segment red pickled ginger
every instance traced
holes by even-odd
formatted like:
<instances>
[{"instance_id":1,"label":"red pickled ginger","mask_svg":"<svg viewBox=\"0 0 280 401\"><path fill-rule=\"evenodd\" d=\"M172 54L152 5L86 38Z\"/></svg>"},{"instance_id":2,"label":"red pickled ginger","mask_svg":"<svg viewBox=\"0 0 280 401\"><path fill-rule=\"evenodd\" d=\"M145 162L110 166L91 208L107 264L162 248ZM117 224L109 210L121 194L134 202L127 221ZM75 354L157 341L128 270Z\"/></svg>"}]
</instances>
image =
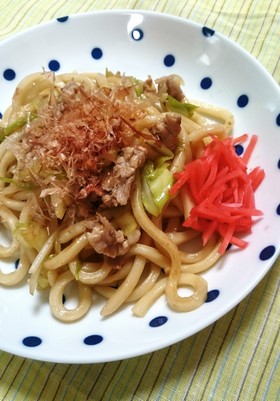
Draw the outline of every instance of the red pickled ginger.
<instances>
[{"instance_id":1,"label":"red pickled ginger","mask_svg":"<svg viewBox=\"0 0 280 401\"><path fill-rule=\"evenodd\" d=\"M202 232L202 238L204 245L214 233L218 233L222 239L219 249L219 254L224 254L229 244L242 248L247 247L247 242L237 235L250 233L254 222L253 217L261 216L262 212L255 207L254 192L263 180L265 174L263 169L256 167L248 173L247 164L257 141L257 136L253 135L242 157L237 155L234 146L248 138L246 134L236 139L230 137L223 140L218 139L214 137L203 153L201 157L186 164L183 171L175 174L176 182L170 190L170 194L174 195L183 188L187 188L194 203L188 218L184 221L183 225Z\"/></svg>"}]
</instances>

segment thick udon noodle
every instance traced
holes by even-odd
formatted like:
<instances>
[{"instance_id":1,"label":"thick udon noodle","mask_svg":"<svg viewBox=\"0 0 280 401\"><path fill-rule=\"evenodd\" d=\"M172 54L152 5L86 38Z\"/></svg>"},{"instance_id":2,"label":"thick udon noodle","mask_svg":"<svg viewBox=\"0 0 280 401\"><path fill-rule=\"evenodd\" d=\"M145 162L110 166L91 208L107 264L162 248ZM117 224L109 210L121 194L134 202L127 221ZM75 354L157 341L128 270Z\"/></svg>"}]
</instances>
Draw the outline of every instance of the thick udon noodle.
<instances>
[{"instance_id":1,"label":"thick udon noodle","mask_svg":"<svg viewBox=\"0 0 280 401\"><path fill-rule=\"evenodd\" d=\"M58 217L55 222L49 221L46 228L48 236L40 241L40 232L34 244L25 240L26 237L18 235L17 227L29 227L33 220L32 207L34 200L34 191L13 181L13 172L17 163L17 158L13 151L12 143L20 140L24 128L19 127L0 145L0 214L2 223L11 238L9 246L0 245L0 258L10 260L19 259L18 267L13 272L7 273L0 272L0 283L5 286L13 286L28 279L31 294L38 286L49 289L49 303L53 315L60 320L70 322L79 319L86 314L93 304L93 292L107 299L101 311L102 317L115 313L124 303L133 303L132 313L137 316L143 316L158 298L164 295L169 306L176 311L187 312L199 307L204 303L207 295L207 281L199 274L210 268L221 257L218 251L220 239L214 236L204 247L200 246L200 233L190 229L178 229L182 221L188 217L192 204L187 191L180 191L176 197L169 200L162 213L157 217L150 216L142 204L140 171L137 172L129 203L141 234L140 240L132 245L126 254L116 262L118 268L107 258L99 258L96 262L89 257L82 261L81 255L85 249L87 254L94 253L90 248L86 229L83 221L76 221L67 227ZM199 156L212 135L223 138L229 135L233 125L233 116L226 110L203 104L192 100L197 107L190 118L182 116L179 143L170 167L172 173L180 171L186 163ZM2 127L9 126L32 104L43 98L50 96L50 78L38 73L26 78L19 84L11 106L4 115L1 123ZM70 81L78 82L90 89L117 85L121 77L99 74L66 74L55 76L57 90ZM63 296L69 283L77 287L72 289L78 296L77 304L68 308L63 302ZM158 115L161 111L157 106L151 105L148 112L149 116ZM179 287L190 287L192 292L187 295L180 295ZM60 209L61 205L55 201L55 197L49 196L54 208ZM139 126L147 124L147 117Z\"/></svg>"}]
</instances>

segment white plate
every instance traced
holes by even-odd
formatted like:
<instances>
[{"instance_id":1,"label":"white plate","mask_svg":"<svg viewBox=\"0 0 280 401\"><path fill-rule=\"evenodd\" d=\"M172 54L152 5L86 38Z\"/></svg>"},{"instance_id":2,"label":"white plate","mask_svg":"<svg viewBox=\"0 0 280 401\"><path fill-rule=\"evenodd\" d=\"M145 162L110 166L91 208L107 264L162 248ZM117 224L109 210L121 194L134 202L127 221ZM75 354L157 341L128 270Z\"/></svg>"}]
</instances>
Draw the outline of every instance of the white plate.
<instances>
[{"instance_id":1,"label":"white plate","mask_svg":"<svg viewBox=\"0 0 280 401\"><path fill-rule=\"evenodd\" d=\"M257 207L264 211L264 217L253 227L253 232L248 238L250 245L245 251L230 250L220 263L205 274L209 287L212 295L220 294L215 300L206 303L199 309L189 313L176 313L170 310L163 298L153 306L144 318L133 317L129 305L113 316L103 320L99 315L100 299L85 318L75 324L64 324L55 320L51 315L46 297L40 295L30 296L26 284L13 289L0 288L0 348L11 353L39 360L70 363L86 363L112 361L135 356L157 350L191 336L220 318L242 300L258 283L268 271L279 253L280 241L280 94L278 86L265 70L245 51L218 33L188 21L160 14L136 11L107 11L72 16L45 24L22 33L0 43L0 112L4 111L10 103L17 82L29 73L51 68L62 72L105 71L106 67L113 71L120 71L143 79L149 74L154 77L175 73L181 75L185 81L185 90L188 96L206 101L229 108L235 114L236 122L234 132L236 136L246 132L259 135L259 141L250 164L263 166L267 176L256 194ZM238 99L248 99L248 105L238 105ZM207 90L203 84L211 83Z\"/></svg>"}]
</instances>

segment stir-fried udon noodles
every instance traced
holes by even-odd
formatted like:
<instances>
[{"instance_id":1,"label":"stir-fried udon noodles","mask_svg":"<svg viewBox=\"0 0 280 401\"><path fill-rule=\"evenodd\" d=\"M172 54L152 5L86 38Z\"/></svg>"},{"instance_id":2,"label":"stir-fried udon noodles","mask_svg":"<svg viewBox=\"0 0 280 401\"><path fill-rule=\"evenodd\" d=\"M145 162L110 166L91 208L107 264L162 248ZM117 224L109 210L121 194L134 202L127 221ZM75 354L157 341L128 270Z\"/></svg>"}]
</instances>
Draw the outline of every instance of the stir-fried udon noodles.
<instances>
[{"instance_id":1,"label":"stir-fried udon noodles","mask_svg":"<svg viewBox=\"0 0 280 401\"><path fill-rule=\"evenodd\" d=\"M221 240L216 234L203 246L200 232L181 225L190 212L192 201L186 190L172 196L169 191L174 183L174 173L182 171L185 164L199 157L213 137L223 139L229 135L233 126L233 117L229 111L187 99L182 90L182 79L174 74L154 80L149 77L144 81L118 73L105 73L71 74L55 75L47 71L31 75L22 80L16 89L11 104L0 123L0 214L3 225L10 236L10 243L0 246L0 259L18 260L18 267L11 273L0 272L0 284L11 287L25 280L32 295L36 290L49 292L49 303L53 315L62 321L76 321L94 307L93 294L98 294L105 300L100 315L105 316L115 313L124 303L131 303L134 316L143 316L156 300L164 295L169 306L176 311L185 312L199 307L206 301L207 283L200 273L212 266L221 256L218 250ZM68 309L63 302L63 296L69 284L78 295L77 305ZM177 290L181 287L190 287L193 291L185 296Z\"/></svg>"}]
</instances>

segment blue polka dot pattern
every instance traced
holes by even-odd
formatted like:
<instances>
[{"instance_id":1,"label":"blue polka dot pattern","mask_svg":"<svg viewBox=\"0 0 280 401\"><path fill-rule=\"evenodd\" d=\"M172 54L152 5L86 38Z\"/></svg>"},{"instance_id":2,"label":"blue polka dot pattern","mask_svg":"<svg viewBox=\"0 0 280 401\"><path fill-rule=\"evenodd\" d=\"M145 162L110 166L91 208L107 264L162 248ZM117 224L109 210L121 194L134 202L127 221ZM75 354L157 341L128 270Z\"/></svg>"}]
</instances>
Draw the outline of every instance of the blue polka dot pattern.
<instances>
[{"instance_id":1,"label":"blue polka dot pattern","mask_svg":"<svg viewBox=\"0 0 280 401\"><path fill-rule=\"evenodd\" d=\"M204 36L209 37L213 36L215 33L216 32L212 29L205 26L202 28L202 32Z\"/></svg>"},{"instance_id":2,"label":"blue polka dot pattern","mask_svg":"<svg viewBox=\"0 0 280 401\"><path fill-rule=\"evenodd\" d=\"M212 85L212 79L210 77L206 77L202 79L200 84L201 88L207 90L205 89L209 89Z\"/></svg>"},{"instance_id":3,"label":"blue polka dot pattern","mask_svg":"<svg viewBox=\"0 0 280 401\"><path fill-rule=\"evenodd\" d=\"M8 80L6 81L11 81L15 79L16 75L16 72L12 69L9 68L7 69L3 72L3 75L4 79Z\"/></svg>"},{"instance_id":4,"label":"blue polka dot pattern","mask_svg":"<svg viewBox=\"0 0 280 401\"><path fill-rule=\"evenodd\" d=\"M164 64L166 67L170 67L174 65L175 63L175 57L171 54L169 54L165 56L164 59Z\"/></svg>"},{"instance_id":5,"label":"blue polka dot pattern","mask_svg":"<svg viewBox=\"0 0 280 401\"><path fill-rule=\"evenodd\" d=\"M23 339L22 342L26 347L36 347L42 344L42 339L36 336L28 336Z\"/></svg>"},{"instance_id":6,"label":"blue polka dot pattern","mask_svg":"<svg viewBox=\"0 0 280 401\"><path fill-rule=\"evenodd\" d=\"M100 344L105 348L107 340L107 332L102 332L103 335L97 334L87 335L93 331L82 332L73 339L88 352L88 347ZM194 83L195 87L199 89L201 93L205 90L218 87L219 78L212 69L213 72L202 72ZM164 327L167 323L167 328L174 324L172 319L172 325L167 311L163 310L162 314L151 319L144 318L142 324L146 327L147 331L151 332L162 326L162 331L165 335ZM104 46L99 41L98 37L92 37L91 47L87 51L87 57L92 57L93 60L107 59L110 48ZM253 257L258 260L263 269L266 261L275 256L276 250L276 244L272 246L272 239L265 248L266 244L262 243ZM131 45L135 45L139 49L148 37L149 32L137 26L126 32ZM240 108L245 108L249 102L254 106L254 93L250 91L250 87L242 87L233 99L233 102ZM170 48L166 47L161 54L160 58L156 61L168 68L176 65L177 59L180 55L174 46ZM50 342L45 335L41 338L35 335L26 335L37 331L30 329L30 331L24 333L18 341L22 341L24 347L37 348L43 343L45 344ZM65 67L64 66L63 55L51 52L46 59L40 60L41 65L47 65L50 71L56 72ZM19 68L11 63L5 66L2 71L2 78L7 81L14 81L22 72ZM202 45L211 45L211 39L215 34L215 30L205 26L199 28L200 41L203 41ZM220 299L220 295L225 293L222 285L217 288L209 290L205 301L207 304ZM62 24L65 24L65 28L71 26L72 20L71 16L64 16L57 19L56 27L60 31L64 30ZM271 120L275 131L280 127L280 111L278 107L272 116L271 114ZM280 199L275 199L272 207L274 214L274 219L279 220L280 212ZM233 147L238 157L244 154L244 146L238 144ZM273 160L275 171L275 162L280 171L279 153ZM62 299L63 304L67 303L68 299L63 294ZM14 268L17 269L19 265L19 259L14 264ZM232 248L232 244L228 244L227 250ZM2 118L2 113L0 113L0 118ZM204 76L207 74L211 76Z\"/></svg>"},{"instance_id":7,"label":"blue polka dot pattern","mask_svg":"<svg viewBox=\"0 0 280 401\"><path fill-rule=\"evenodd\" d=\"M102 58L103 54L103 52L101 48L97 47L95 47L94 49L93 47L91 54L93 59L94 58L96 60L98 60Z\"/></svg>"},{"instance_id":8,"label":"blue polka dot pattern","mask_svg":"<svg viewBox=\"0 0 280 401\"><path fill-rule=\"evenodd\" d=\"M271 245L270 245L266 247L260 252L259 258L260 256L260 260L265 261L269 259L275 254L276 250L275 246Z\"/></svg>"},{"instance_id":9,"label":"blue polka dot pattern","mask_svg":"<svg viewBox=\"0 0 280 401\"><path fill-rule=\"evenodd\" d=\"M213 301L218 298L219 294L220 296L220 291L217 289L212 290L208 291L206 301L204 302L208 303Z\"/></svg>"},{"instance_id":10,"label":"blue polka dot pattern","mask_svg":"<svg viewBox=\"0 0 280 401\"><path fill-rule=\"evenodd\" d=\"M69 18L68 16L65 16L57 18L57 21L62 23L67 21Z\"/></svg>"},{"instance_id":11,"label":"blue polka dot pattern","mask_svg":"<svg viewBox=\"0 0 280 401\"><path fill-rule=\"evenodd\" d=\"M239 144L238 144L234 146L236 154L239 156L243 154L244 150L243 146Z\"/></svg>"},{"instance_id":12,"label":"blue polka dot pattern","mask_svg":"<svg viewBox=\"0 0 280 401\"><path fill-rule=\"evenodd\" d=\"M155 328L155 327L159 327L165 324L168 320L169 319L165 316L159 316L154 318L149 322L149 326Z\"/></svg>"},{"instance_id":13,"label":"blue polka dot pattern","mask_svg":"<svg viewBox=\"0 0 280 401\"><path fill-rule=\"evenodd\" d=\"M242 108L248 105L249 100L248 96L246 94L242 94L244 95L239 96L237 100L237 105L241 108Z\"/></svg>"},{"instance_id":14,"label":"blue polka dot pattern","mask_svg":"<svg viewBox=\"0 0 280 401\"><path fill-rule=\"evenodd\" d=\"M60 63L56 60L51 60L48 64L49 69L54 72L58 71L60 68Z\"/></svg>"},{"instance_id":15,"label":"blue polka dot pattern","mask_svg":"<svg viewBox=\"0 0 280 401\"><path fill-rule=\"evenodd\" d=\"M132 30L131 35L132 39L136 40L134 41L139 41L143 39L144 35L144 33L142 29L139 28L135 28L137 29Z\"/></svg>"},{"instance_id":16,"label":"blue polka dot pattern","mask_svg":"<svg viewBox=\"0 0 280 401\"><path fill-rule=\"evenodd\" d=\"M98 335L94 334L96 335L91 335L87 336L84 340L84 343L87 345L96 345L102 342L103 341L103 337L100 335Z\"/></svg>"}]
</instances>

